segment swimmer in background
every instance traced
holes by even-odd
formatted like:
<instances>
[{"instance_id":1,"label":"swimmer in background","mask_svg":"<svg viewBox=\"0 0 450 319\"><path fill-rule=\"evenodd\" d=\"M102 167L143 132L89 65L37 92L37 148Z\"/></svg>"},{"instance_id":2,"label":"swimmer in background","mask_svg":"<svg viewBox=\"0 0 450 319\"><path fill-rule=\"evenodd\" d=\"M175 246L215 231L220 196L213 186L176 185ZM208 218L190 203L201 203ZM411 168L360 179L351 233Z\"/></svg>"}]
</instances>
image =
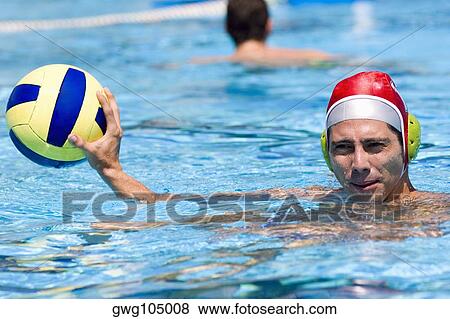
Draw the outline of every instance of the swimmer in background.
<instances>
[{"instance_id":1,"label":"swimmer in background","mask_svg":"<svg viewBox=\"0 0 450 319\"><path fill-rule=\"evenodd\" d=\"M274 66L305 66L316 65L320 63L333 61L337 58L322 51L311 49L298 49L276 48L269 47L266 43L266 39L270 34L272 30L272 23L269 16L269 11L267 3L263 0L229 0L227 8L226 25L226 30L232 39L236 47L235 52L230 56L195 58L191 62L200 64L226 62L242 63L251 65Z\"/></svg>"}]
</instances>

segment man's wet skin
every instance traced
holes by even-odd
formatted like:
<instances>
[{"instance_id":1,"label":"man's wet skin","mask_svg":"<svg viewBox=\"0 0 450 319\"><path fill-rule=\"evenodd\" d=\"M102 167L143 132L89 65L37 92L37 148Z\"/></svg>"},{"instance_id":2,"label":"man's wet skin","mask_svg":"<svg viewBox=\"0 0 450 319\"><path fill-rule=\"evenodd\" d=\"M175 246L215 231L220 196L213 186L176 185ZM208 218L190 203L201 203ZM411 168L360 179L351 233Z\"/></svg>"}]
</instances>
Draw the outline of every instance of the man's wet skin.
<instances>
[{"instance_id":1,"label":"man's wet skin","mask_svg":"<svg viewBox=\"0 0 450 319\"><path fill-rule=\"evenodd\" d=\"M192 225L194 227L205 227L222 235L244 232L256 233L271 237L282 238L288 247L293 247L316 244L325 242L369 239L374 240L401 240L411 237L435 237L444 235L439 225L450 220L450 198L447 194L416 192L410 196L405 196L386 203L382 203L371 198L356 196L351 197L343 190L334 190L316 187L305 189L276 189L247 193L246 210L237 210L235 204L239 198L235 193L220 193L214 194L216 204L210 205L204 213L195 212L196 218L189 218L190 214L186 214L182 221L128 222L100 222L92 224L92 228L107 230L138 230L176 224ZM175 200L191 200L196 198L180 196ZM261 206L272 209L260 210Z\"/></svg>"}]
</instances>

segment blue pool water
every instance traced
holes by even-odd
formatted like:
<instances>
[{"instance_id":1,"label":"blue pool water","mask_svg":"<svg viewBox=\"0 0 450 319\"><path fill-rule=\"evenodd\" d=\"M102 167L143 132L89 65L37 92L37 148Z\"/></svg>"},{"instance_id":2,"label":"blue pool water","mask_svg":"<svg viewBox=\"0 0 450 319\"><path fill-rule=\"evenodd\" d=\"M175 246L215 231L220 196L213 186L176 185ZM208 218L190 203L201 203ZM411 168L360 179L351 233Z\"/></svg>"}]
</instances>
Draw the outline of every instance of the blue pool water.
<instances>
[{"instance_id":1,"label":"blue pool water","mask_svg":"<svg viewBox=\"0 0 450 319\"><path fill-rule=\"evenodd\" d=\"M49 63L69 63L88 70L115 93L119 101L125 134L120 158L126 171L157 192L210 194L219 191L248 191L275 187L298 188L314 185L339 186L327 169L318 147L326 103L332 88L326 85L348 73L377 68L391 74L410 109L422 122L423 146L417 160L410 167L412 182L420 190L450 193L450 134L449 109L450 65L448 58L450 19L449 1L416 1L396 0L358 4L345 2L294 6L280 5L272 8L275 28L269 43L280 46L313 47L362 60L377 56L371 63L375 66L352 71L353 67L264 69L225 64L201 66L187 63L192 57L231 53L231 43L223 32L223 21L215 18L165 22L156 24L115 26L93 29L41 31L52 42L35 33L0 34L0 105L4 106L16 81L32 69ZM62 192L108 192L108 188L87 164L60 170L36 166L17 152L9 138L3 112L0 121L0 297L40 298L193 297L212 297L403 298L414 297L427 298L450 297L450 226L449 222L438 225L441 235L435 238L408 236L400 240L369 240L351 236L324 243L303 244L301 231L285 235L241 222L233 224L191 225L171 223L165 226L131 231L95 228L96 219L88 210L74 215L72 223L62 223ZM151 7L149 0L107 1L46 1L31 2L25 11L21 0L2 3L0 19L42 19L145 10ZM105 203L105 211L119 214L124 211L124 203ZM166 111L169 116L112 80L116 80ZM146 210L140 208L133 221L145 221ZM194 206L180 204L186 215L196 213ZM278 114L312 95L283 116ZM157 220L168 220L157 206ZM95 69L73 56L89 62ZM419 31L397 42L422 27Z\"/></svg>"}]
</instances>

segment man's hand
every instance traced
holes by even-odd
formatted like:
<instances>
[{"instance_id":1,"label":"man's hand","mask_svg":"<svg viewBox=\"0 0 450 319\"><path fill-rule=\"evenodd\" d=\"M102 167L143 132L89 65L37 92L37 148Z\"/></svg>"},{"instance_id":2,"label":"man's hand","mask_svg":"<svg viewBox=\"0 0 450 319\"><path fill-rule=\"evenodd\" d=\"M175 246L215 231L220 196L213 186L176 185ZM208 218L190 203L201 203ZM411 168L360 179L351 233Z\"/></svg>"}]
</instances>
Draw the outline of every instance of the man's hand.
<instances>
[{"instance_id":1,"label":"man's hand","mask_svg":"<svg viewBox=\"0 0 450 319\"><path fill-rule=\"evenodd\" d=\"M120 123L119 109L117 104L115 98L108 88L104 88L105 97L99 90L97 93L97 97L103 109L106 118L107 128L105 135L98 140L90 143L85 141L80 137L74 134L72 134L69 138L72 144L84 151L91 166L93 168L102 176L108 175L122 170L119 160L119 156L120 144L123 133Z\"/></svg>"}]
</instances>

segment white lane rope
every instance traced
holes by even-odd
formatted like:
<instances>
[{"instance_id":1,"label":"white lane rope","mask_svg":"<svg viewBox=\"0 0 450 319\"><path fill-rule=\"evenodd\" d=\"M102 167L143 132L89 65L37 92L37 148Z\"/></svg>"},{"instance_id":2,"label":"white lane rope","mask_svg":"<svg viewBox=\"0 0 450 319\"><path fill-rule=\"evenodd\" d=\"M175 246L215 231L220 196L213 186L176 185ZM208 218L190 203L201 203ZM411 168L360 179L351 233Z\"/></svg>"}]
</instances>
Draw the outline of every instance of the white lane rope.
<instances>
[{"instance_id":1,"label":"white lane rope","mask_svg":"<svg viewBox=\"0 0 450 319\"><path fill-rule=\"evenodd\" d=\"M123 24L137 24L152 23L169 20L186 19L209 17L216 17L223 16L226 11L226 5L227 1L222 0L174 6L132 13L110 14L88 17L62 19L44 20L12 20L0 21L0 33L7 33L24 32L32 30L72 29L77 28L87 28L107 26Z\"/></svg>"},{"instance_id":2,"label":"white lane rope","mask_svg":"<svg viewBox=\"0 0 450 319\"><path fill-rule=\"evenodd\" d=\"M0 33L5 33L26 32L32 30L72 29L79 28L87 28L126 24L139 24L152 23L170 20L199 18L210 17L220 17L225 15L227 0L214 0L200 3L178 5L164 8L153 9L145 11L130 13L109 14L87 17L60 19L22 20L8 20L0 21ZM266 0L270 4L276 4L284 0Z\"/></svg>"}]
</instances>

